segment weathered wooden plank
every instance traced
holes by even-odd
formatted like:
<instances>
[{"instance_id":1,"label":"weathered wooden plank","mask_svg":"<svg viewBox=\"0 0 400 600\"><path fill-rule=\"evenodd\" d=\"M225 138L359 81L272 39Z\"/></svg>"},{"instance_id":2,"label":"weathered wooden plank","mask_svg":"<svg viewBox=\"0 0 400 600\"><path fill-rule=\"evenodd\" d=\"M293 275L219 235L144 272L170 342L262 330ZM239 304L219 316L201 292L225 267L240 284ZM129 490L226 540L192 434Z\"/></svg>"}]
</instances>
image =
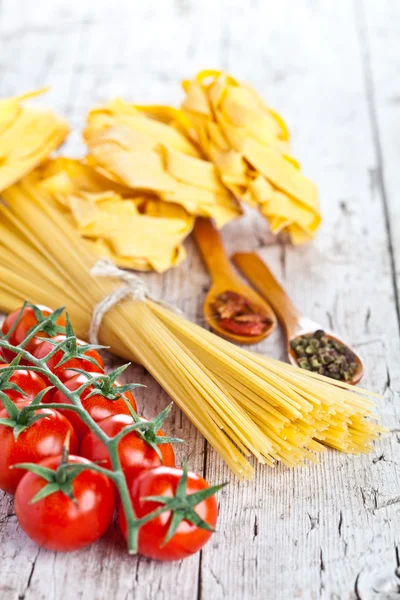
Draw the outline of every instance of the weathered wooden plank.
<instances>
[{"instance_id":1,"label":"weathered wooden plank","mask_svg":"<svg viewBox=\"0 0 400 600\"><path fill-rule=\"evenodd\" d=\"M142 29L142 9L136 5L120 1L109 16L109 2L84 2L72 7L69 2L42 2L35 6L26 1L23 11L12 3L5 3L0 29L1 37L5 40L10 63L3 65L6 94L14 94L24 90L50 84L53 88L44 102L66 114L77 131L83 126L85 113L94 103L110 99L118 93L133 101L151 102L163 96L161 88L168 87L163 79L163 72L171 72L178 67L175 52L164 52L162 61L157 59L160 43L174 37L179 26L174 20L175 4L166 5L158 18L151 18L157 12L157 3L148 3L146 10L148 24L146 34ZM14 518L6 518L0 525L0 545L3 565L0 578L0 595L12 590L14 597L36 598L103 598L107 596L118 598L168 598L179 578L182 595L189 598L197 584L199 557L171 565L163 565L127 556L117 532L113 532L98 544L80 553L65 555L39 551L19 530ZM190 467L202 473L205 442L188 420L176 409L166 426L171 433L186 440L190 447L178 450L179 463L182 453L189 453ZM167 295L176 295L174 290L183 290L183 307L191 317L196 313L198 300L187 285L192 269L190 259L182 268L163 279L155 275L149 276L149 283L156 288L163 288ZM141 367L131 367L124 378L148 384L147 392L138 392L139 402L145 416L153 415L168 404L168 397ZM83 153L80 136L78 132L68 141L66 152ZM186 48L191 42L189 31L194 25L188 19L186 41L181 37L181 53L186 57L190 51ZM186 74L184 69L170 88L179 94L179 80ZM213 33L210 29L208 41L209 52L213 51ZM147 72L142 68L146 61L158 69ZM196 12L205 20L204 9ZM8 503L4 502L2 508L8 510ZM160 28L165 18L167 27Z\"/></svg>"},{"instance_id":2,"label":"weathered wooden plank","mask_svg":"<svg viewBox=\"0 0 400 600\"><path fill-rule=\"evenodd\" d=\"M397 317L393 301L393 284L381 192L379 187L370 188L370 179L377 162L367 103L355 17L351 3L265 2L255 12L242 10L240 2L229 2L230 17L225 24L226 67L255 84L265 98L285 115L294 134L294 146L305 170L320 183L324 223L316 242L300 249L264 247L260 252L281 278L299 306L322 323L330 324L358 346L366 361L368 375L365 384L386 392L386 401L378 407L386 425L398 429L399 413L394 404L394 392L399 390ZM357 575L366 565L369 554L377 571L387 567L389 555L394 572L396 532L399 526L399 480L394 467L400 460L397 432L377 444L376 453L369 457L346 457L330 451L320 465L300 471L259 469L255 483L225 490L220 527L224 541L203 556L202 592L205 598L262 598L267 597L348 598L354 588ZM213 456L208 462L208 473L215 479L226 476L223 468ZM227 228L225 235L228 246L237 251L237 241ZM258 244L241 230L240 243L252 247Z\"/></svg>"},{"instance_id":3,"label":"weathered wooden plank","mask_svg":"<svg viewBox=\"0 0 400 600\"><path fill-rule=\"evenodd\" d=\"M372 457L345 457L329 451L320 466L298 471L257 469L256 481L246 484L233 483L221 493L219 531L200 556L171 566L128 557L116 531L86 551L68 556L40 551L20 533L9 501L0 498L0 595L9 598L173 598L178 593L183 598L349 598L359 573L358 592L364 600L372 587L371 563L378 573L394 560L399 526L399 413L394 401L400 387L398 324L393 299L392 266L388 249L382 189L374 176L379 165L362 65L363 40L357 36L361 25L351 3L344 0L334 3L250 1L245 10L239 1L149 1L144 4L120 0L111 6L106 2L13 2L6 0L1 7L0 32L3 93L10 94L50 83L54 86L46 102L67 114L76 130L83 125L85 111L94 103L119 95L137 102L179 102L179 80L206 66L221 66L254 84L264 97L285 115L294 134L295 149L307 173L320 182L325 222L316 243L293 251L272 239L264 222L250 214L224 231L228 250L259 248L302 309L324 323L331 324L356 344L367 363L367 385L386 392L379 411L392 433L380 441ZM149 283L172 300L180 299L187 316L200 322L202 296L208 280L192 242L188 242L189 262L164 277L149 275ZM204 461L204 442L180 412L175 410L168 429L191 443L190 465L201 471ZM147 383L145 415L165 406L169 399L140 367L131 367L127 377ZM207 474L213 483L231 476L212 451L206 451ZM283 358L282 335L278 331L257 350ZM393 2L387 2L378 22L395 38ZM67 143L68 152L83 152L77 131ZM371 46L372 66L375 52L383 52L383 44ZM379 128L386 119L386 106L382 104ZM390 201L396 197L394 183L387 195ZM390 56L394 70L399 56ZM394 156L392 144L386 152Z\"/></svg>"},{"instance_id":4,"label":"weathered wooden plank","mask_svg":"<svg viewBox=\"0 0 400 600\"><path fill-rule=\"evenodd\" d=\"M400 205L398 201L398 189L399 177L396 163L399 149L400 121L400 86L398 77L399 65L398 40L400 29L400 8L397 2L383 1L379 6L364 0L358 2L356 6L359 38L363 52L364 80L368 95L368 104L376 156L376 170L371 173L371 184L377 187L382 198L387 238L387 246L390 258L393 287L393 301L397 314L397 319L400 326L400 297L399 293L400 279L400 251L399 232ZM374 562L369 562L358 580L358 590L361 598L367 595L367 590L372 587L383 595L384 591L398 593L400 582L400 539L397 531L395 537L397 569L393 575L392 561L387 561L387 571L377 571ZM388 369L386 384L392 391L394 398L398 399L398 383L393 384L390 371ZM392 439L400 444L399 422L392 428ZM400 495L397 487L397 495L387 501L398 507ZM388 459L383 455L384 461Z\"/></svg>"},{"instance_id":5,"label":"weathered wooden plank","mask_svg":"<svg viewBox=\"0 0 400 600\"><path fill-rule=\"evenodd\" d=\"M378 160L375 180L382 190L386 213L386 226L388 233L388 246L392 256L392 268L396 281L396 307L400 316L399 294L400 278L400 203L398 198L400 181L398 165L398 158L400 151L400 82L398 74L399 64L398 44L400 33L400 3L386 0L378 4L363 1L358 3L359 33L364 49L365 81L370 90L370 107L371 119L374 125L374 134Z\"/></svg>"}]
</instances>

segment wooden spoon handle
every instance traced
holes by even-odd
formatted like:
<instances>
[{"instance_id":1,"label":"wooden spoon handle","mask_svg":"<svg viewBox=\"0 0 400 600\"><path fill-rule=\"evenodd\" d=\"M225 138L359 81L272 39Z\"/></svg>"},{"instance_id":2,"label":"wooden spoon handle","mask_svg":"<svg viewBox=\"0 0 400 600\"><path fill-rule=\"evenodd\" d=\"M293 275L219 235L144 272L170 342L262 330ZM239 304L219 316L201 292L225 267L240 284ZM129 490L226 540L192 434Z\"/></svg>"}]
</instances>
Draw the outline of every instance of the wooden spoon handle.
<instances>
[{"instance_id":1,"label":"wooden spoon handle","mask_svg":"<svg viewBox=\"0 0 400 600\"><path fill-rule=\"evenodd\" d=\"M238 268L272 306L278 316L286 331L287 336L289 339L299 331L302 315L294 305L286 293L279 284L272 273L267 266L259 257L256 253L251 252L249 253L236 253L232 256L232 260Z\"/></svg>"},{"instance_id":2,"label":"wooden spoon handle","mask_svg":"<svg viewBox=\"0 0 400 600\"><path fill-rule=\"evenodd\" d=\"M237 277L233 270L230 262L225 252L220 235L210 219L200 217L196 219L194 230L194 236L205 263L213 280L218 280Z\"/></svg>"}]
</instances>

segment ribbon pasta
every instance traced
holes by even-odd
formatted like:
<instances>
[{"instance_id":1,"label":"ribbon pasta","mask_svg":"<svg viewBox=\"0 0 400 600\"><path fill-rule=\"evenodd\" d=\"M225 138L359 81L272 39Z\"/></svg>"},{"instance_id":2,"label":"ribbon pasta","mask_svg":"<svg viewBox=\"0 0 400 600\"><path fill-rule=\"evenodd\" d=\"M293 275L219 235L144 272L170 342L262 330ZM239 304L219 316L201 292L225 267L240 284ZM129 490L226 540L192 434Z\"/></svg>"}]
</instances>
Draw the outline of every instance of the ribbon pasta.
<instances>
[{"instance_id":1,"label":"ribbon pasta","mask_svg":"<svg viewBox=\"0 0 400 600\"><path fill-rule=\"evenodd\" d=\"M268 220L273 233L287 230L294 245L306 242L313 237L320 223L318 193L315 184L304 176L296 159L291 155L288 130L282 118L274 111L266 106L251 87L240 83L227 74L216 71L201 71L193 81L183 81L183 88L187 96L181 106L190 123L187 133L216 167L223 183L237 198L259 209Z\"/></svg>"}]
</instances>

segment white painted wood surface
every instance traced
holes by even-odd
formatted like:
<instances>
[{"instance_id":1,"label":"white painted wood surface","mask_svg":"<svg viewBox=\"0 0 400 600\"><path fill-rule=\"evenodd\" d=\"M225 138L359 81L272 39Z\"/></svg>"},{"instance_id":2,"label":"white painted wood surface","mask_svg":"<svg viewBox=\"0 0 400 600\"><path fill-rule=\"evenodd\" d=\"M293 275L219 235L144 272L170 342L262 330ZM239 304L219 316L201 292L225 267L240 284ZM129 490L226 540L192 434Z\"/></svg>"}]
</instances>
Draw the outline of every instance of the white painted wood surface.
<instances>
[{"instance_id":1,"label":"white painted wood surface","mask_svg":"<svg viewBox=\"0 0 400 600\"><path fill-rule=\"evenodd\" d=\"M127 556L116 530L86 551L64 555L43 551L30 542L18 528L11 499L0 496L0 599L53 600L97 599L202 600L348 599L399 598L400 581L394 574L400 563L400 368L399 359L400 191L399 165L400 145L400 3L396 0L315 1L229 0L100 0L36 0L0 0L0 66L1 96L14 94L45 85L53 86L43 101L67 116L74 130L64 151L82 154L79 132L86 112L93 104L119 95L134 102L180 102L180 80L205 67L224 68L253 84L265 98L285 116L293 133L294 149L305 170L320 186L324 222L315 243L294 250L274 239L261 219L252 214L225 228L224 237L228 250L258 249L304 312L333 327L353 343L364 357L368 373L363 384L386 395L377 410L390 433L380 440L370 457L348 457L329 450L319 465L300 470L258 468L254 481L245 485L233 481L220 495L220 518L218 532L202 553L178 564L162 564ZM171 300L177 301L190 318L199 320L208 279L194 246L188 241L188 262L164 276L148 275L149 282ZM190 464L214 483L230 478L228 470L183 415L175 409L168 429L190 442ZM148 390L137 395L145 415L151 415L168 403L168 397L140 367L130 367L128 378L148 384ZM274 357L284 357L282 335L278 332L256 349Z\"/></svg>"}]
</instances>

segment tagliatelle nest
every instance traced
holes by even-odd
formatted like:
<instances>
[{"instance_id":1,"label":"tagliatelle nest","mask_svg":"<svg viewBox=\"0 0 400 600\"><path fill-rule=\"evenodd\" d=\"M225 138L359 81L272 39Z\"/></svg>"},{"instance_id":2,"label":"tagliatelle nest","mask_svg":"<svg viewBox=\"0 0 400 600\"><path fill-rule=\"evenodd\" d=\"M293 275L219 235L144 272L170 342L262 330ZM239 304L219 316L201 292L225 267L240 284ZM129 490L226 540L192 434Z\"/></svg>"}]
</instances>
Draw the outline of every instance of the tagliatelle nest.
<instances>
[{"instance_id":1,"label":"tagliatelle nest","mask_svg":"<svg viewBox=\"0 0 400 600\"><path fill-rule=\"evenodd\" d=\"M240 83L227 74L216 71L201 71L194 80L182 82L187 97L181 106L192 126L187 129L191 139L200 146L205 156L214 163L224 184L236 197L249 204L257 207L268 220L273 233L287 230L294 244L303 243L313 237L320 223L318 195L316 186L302 174L298 163L290 153L288 129L280 116L266 105L251 87Z\"/></svg>"},{"instance_id":2,"label":"tagliatelle nest","mask_svg":"<svg viewBox=\"0 0 400 600\"><path fill-rule=\"evenodd\" d=\"M26 107L22 104L24 100L41 94L47 91L43 89L20 96L0 100L0 192L9 187L27 174L44 160L55 149L60 145L70 131L66 121L50 111L43 110Z\"/></svg>"},{"instance_id":3,"label":"tagliatelle nest","mask_svg":"<svg viewBox=\"0 0 400 600\"><path fill-rule=\"evenodd\" d=\"M38 185L50 193L54 200L54 205L88 242L99 257L112 259L119 266L143 271L152 269L162 272L182 261L186 255L181 243L190 234L195 220L178 204L162 202L154 195L144 195L133 194L131 190L114 183L100 174L92 167L77 160L62 158L58 158L43 165L38 171Z\"/></svg>"},{"instance_id":4,"label":"tagliatelle nest","mask_svg":"<svg viewBox=\"0 0 400 600\"><path fill-rule=\"evenodd\" d=\"M219 228L242 213L232 195L223 185L213 164L203 159L197 147L186 136L185 129L189 126L182 112L172 108L161 106L137 107L117 99L105 106L91 111L88 116L86 129L84 135L89 151L88 161L104 176L137 192L152 192L165 202L171 202L182 205L190 214L213 218Z\"/></svg>"},{"instance_id":5,"label":"tagliatelle nest","mask_svg":"<svg viewBox=\"0 0 400 600\"><path fill-rule=\"evenodd\" d=\"M214 71L201 71L194 80L183 82L186 97L181 110L166 106L136 106L118 99L89 112L84 137L89 151L84 162L66 158L47 159L70 132L67 123L52 112L25 107L23 101L44 91L39 91L0 101L0 193L31 172L30 184L46 187L60 216L65 217L100 257L109 258L121 267L162 272L182 261L185 255L182 242L191 233L195 215L213 218L219 228L242 214L239 200L256 207L268 220L273 233L287 230L294 244L302 243L313 237L320 222L317 188L301 172L297 162L290 153L288 129L279 115L265 105L252 88L239 83L227 74Z\"/></svg>"}]
</instances>

